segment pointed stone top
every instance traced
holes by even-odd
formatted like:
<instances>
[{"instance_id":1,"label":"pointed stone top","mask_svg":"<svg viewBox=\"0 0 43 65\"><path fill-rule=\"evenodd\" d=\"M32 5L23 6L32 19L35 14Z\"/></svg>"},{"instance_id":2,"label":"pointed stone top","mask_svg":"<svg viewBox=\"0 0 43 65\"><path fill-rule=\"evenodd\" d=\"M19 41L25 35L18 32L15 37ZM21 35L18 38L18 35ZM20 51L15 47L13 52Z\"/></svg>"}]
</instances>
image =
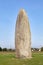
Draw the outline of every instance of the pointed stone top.
<instances>
[{"instance_id":1,"label":"pointed stone top","mask_svg":"<svg viewBox=\"0 0 43 65\"><path fill-rule=\"evenodd\" d=\"M20 9L20 12L25 12L25 10L24 9Z\"/></svg>"},{"instance_id":2,"label":"pointed stone top","mask_svg":"<svg viewBox=\"0 0 43 65\"><path fill-rule=\"evenodd\" d=\"M18 14L17 21L21 22L21 20L25 20L27 22L28 21L28 17L26 11L24 9L20 9L19 13Z\"/></svg>"},{"instance_id":3,"label":"pointed stone top","mask_svg":"<svg viewBox=\"0 0 43 65\"><path fill-rule=\"evenodd\" d=\"M19 14L25 14L26 16L26 13L24 9L20 9Z\"/></svg>"}]
</instances>

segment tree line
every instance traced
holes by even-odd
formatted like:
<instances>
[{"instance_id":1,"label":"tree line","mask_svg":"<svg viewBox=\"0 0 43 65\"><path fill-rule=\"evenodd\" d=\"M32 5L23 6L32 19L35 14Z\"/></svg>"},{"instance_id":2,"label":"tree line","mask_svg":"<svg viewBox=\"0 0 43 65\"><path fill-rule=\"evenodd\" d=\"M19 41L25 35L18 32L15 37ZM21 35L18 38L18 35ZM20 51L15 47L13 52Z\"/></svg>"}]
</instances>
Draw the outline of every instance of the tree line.
<instances>
[{"instance_id":1,"label":"tree line","mask_svg":"<svg viewBox=\"0 0 43 65\"><path fill-rule=\"evenodd\" d=\"M32 51L43 51L43 47L39 48L31 48Z\"/></svg>"},{"instance_id":2,"label":"tree line","mask_svg":"<svg viewBox=\"0 0 43 65\"><path fill-rule=\"evenodd\" d=\"M9 49L5 48L1 48L0 46L0 51L15 51L15 49L10 49L12 48ZM43 51L43 47L39 48L41 49L37 48L31 48L32 51L40 51L38 50Z\"/></svg>"},{"instance_id":3,"label":"tree line","mask_svg":"<svg viewBox=\"0 0 43 65\"><path fill-rule=\"evenodd\" d=\"M15 51L15 49L10 49L12 48L9 49L0 47L0 51Z\"/></svg>"}]
</instances>

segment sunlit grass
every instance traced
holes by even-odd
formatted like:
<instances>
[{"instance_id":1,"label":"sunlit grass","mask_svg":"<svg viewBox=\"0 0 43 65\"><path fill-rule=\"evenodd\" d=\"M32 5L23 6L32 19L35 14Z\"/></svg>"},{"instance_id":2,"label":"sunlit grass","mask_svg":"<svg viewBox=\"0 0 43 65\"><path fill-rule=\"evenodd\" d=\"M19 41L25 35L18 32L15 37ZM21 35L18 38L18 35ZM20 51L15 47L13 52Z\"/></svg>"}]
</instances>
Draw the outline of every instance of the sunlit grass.
<instances>
[{"instance_id":1,"label":"sunlit grass","mask_svg":"<svg viewBox=\"0 0 43 65\"><path fill-rule=\"evenodd\" d=\"M32 58L30 59L17 59L15 56L14 52L6 52L8 53L4 52L0 52L0 65L43 65L43 53L42 52L38 53L40 52L32 53Z\"/></svg>"}]
</instances>

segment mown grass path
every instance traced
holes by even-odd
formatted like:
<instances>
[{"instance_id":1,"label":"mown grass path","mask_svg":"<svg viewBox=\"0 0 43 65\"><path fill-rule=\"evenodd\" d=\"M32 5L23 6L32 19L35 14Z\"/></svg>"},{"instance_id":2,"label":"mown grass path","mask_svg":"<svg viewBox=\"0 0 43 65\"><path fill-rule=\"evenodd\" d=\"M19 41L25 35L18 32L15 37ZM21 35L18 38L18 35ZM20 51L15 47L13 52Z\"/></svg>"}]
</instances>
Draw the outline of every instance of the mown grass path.
<instances>
[{"instance_id":1,"label":"mown grass path","mask_svg":"<svg viewBox=\"0 0 43 65\"><path fill-rule=\"evenodd\" d=\"M14 52L0 52L0 65L43 65L43 52L38 53L40 52L32 53L32 58L30 59L17 59L15 56Z\"/></svg>"}]
</instances>

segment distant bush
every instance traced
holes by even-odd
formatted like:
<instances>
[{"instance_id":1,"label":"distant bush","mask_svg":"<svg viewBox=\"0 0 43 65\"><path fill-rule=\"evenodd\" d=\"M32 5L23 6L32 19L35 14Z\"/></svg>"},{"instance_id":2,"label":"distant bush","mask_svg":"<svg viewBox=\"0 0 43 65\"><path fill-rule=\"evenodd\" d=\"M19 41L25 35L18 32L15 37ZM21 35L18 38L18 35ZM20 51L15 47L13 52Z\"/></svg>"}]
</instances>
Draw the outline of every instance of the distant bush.
<instances>
[{"instance_id":1,"label":"distant bush","mask_svg":"<svg viewBox=\"0 0 43 65\"><path fill-rule=\"evenodd\" d=\"M8 49L8 51L12 51L12 49Z\"/></svg>"},{"instance_id":2,"label":"distant bush","mask_svg":"<svg viewBox=\"0 0 43 65\"><path fill-rule=\"evenodd\" d=\"M7 48L3 48L3 51L7 51Z\"/></svg>"},{"instance_id":3,"label":"distant bush","mask_svg":"<svg viewBox=\"0 0 43 65\"><path fill-rule=\"evenodd\" d=\"M43 51L43 47L41 47L41 51Z\"/></svg>"},{"instance_id":4,"label":"distant bush","mask_svg":"<svg viewBox=\"0 0 43 65\"><path fill-rule=\"evenodd\" d=\"M2 48L0 46L0 51L2 51Z\"/></svg>"},{"instance_id":5,"label":"distant bush","mask_svg":"<svg viewBox=\"0 0 43 65\"><path fill-rule=\"evenodd\" d=\"M8 51L12 51L13 52L14 51L15 53L15 49L8 49Z\"/></svg>"}]
</instances>

